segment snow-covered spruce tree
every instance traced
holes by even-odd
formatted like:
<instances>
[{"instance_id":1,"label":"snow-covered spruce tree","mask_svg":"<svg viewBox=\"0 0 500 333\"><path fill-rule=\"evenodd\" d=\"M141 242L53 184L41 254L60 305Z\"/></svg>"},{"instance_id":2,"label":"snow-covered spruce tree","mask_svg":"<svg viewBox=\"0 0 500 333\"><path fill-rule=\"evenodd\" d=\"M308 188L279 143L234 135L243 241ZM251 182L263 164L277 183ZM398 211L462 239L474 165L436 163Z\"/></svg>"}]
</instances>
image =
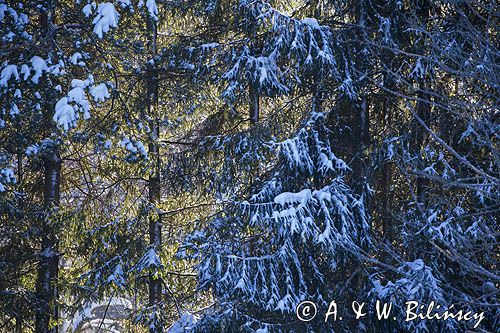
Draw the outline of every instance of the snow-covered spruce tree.
<instances>
[{"instance_id":1,"label":"snow-covered spruce tree","mask_svg":"<svg viewBox=\"0 0 500 333\"><path fill-rule=\"evenodd\" d=\"M235 32L244 36L231 43L219 37L209 45L215 60L230 58L221 65L205 68L216 80L226 84L223 95L229 105L244 108L245 116L253 125L248 130L222 135L216 132L200 141L201 157L212 151L228 154L221 159L205 160L206 165L223 162L221 168L212 168L207 181L214 177L215 193L219 203L214 215L203 221L207 227L189 236L180 254L200 258L199 272L200 288L212 288L216 303L195 326L195 331L295 331L308 329L331 330L330 324L318 323L306 325L295 320L295 306L303 300L316 299L323 308L349 284L352 264L357 254L370 245L366 213L362 197L354 193L344 180L349 170L345 162L335 156L330 144L331 136L324 104L328 97L320 93L323 84L336 82L346 99L356 97L354 78L350 73L348 56L339 46L343 34L320 25L314 18L295 19L275 9L265 2L238 2ZM266 110L266 95L286 100L275 110ZM265 121L254 116L260 112Z\"/></svg>"},{"instance_id":2,"label":"snow-covered spruce tree","mask_svg":"<svg viewBox=\"0 0 500 333\"><path fill-rule=\"evenodd\" d=\"M218 305L198 323L199 330L250 331L261 329L276 331L302 330L305 326L292 320L290 324L283 324L291 319L297 305L301 300L314 299L319 301L320 306L327 307L327 301L336 297L352 273L347 268L357 250L369 244L368 229L363 203L344 182L342 174L345 170L345 163L335 157L328 143L328 132L324 126L324 114L312 111L311 116L293 138L276 144L281 158L274 170L271 179L264 183L259 191L252 195L248 200L229 205L211 221L208 228L203 232L195 234L187 240L202 257L200 268L200 282L202 287L212 286Z\"/></svg>"},{"instance_id":3,"label":"snow-covered spruce tree","mask_svg":"<svg viewBox=\"0 0 500 333\"><path fill-rule=\"evenodd\" d=\"M69 135L67 131L79 124L78 120L91 118L91 103L99 104L109 97L107 84L95 82L92 72L96 64L92 56L95 50L92 39L96 33L99 37L115 24L116 13L102 7L92 27L81 22L82 6L63 1L7 2L2 1L0 5L1 35L2 46L0 71L2 164L2 220L7 228L2 244L2 255L11 257L3 259L6 268L2 270L2 317L8 330L14 327L17 331L56 332L61 311L59 295L63 294L60 261L71 221L78 213L68 214L66 208L68 188L61 186L66 154L70 154L72 143L77 142L83 146L86 141L85 131Z\"/></svg>"}]
</instances>

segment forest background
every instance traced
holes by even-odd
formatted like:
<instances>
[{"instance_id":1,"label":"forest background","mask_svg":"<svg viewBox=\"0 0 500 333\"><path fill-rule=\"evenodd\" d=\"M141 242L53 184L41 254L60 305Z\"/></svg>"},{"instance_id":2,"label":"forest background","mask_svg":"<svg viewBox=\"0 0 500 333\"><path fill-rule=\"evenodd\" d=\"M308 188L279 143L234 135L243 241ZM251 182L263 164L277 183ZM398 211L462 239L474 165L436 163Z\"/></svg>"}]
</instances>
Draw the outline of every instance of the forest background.
<instances>
[{"instance_id":1,"label":"forest background","mask_svg":"<svg viewBox=\"0 0 500 333\"><path fill-rule=\"evenodd\" d=\"M114 298L126 299L118 331L133 332L201 332L466 332L474 324L463 321L379 321L371 316L360 322L347 314L342 322L300 321L295 316L296 305L305 300L315 301L324 313L333 298L344 308L353 300L394 302L394 314L402 318L405 302L411 300L485 313L477 332L494 332L499 330L499 270L500 152L498 2L482 0L333 0L329 1L193 0L125 0L92 2L85 0L0 0L0 332L74 332L80 330L91 305L109 299L94 330L111 329L105 318Z\"/></svg>"}]
</instances>

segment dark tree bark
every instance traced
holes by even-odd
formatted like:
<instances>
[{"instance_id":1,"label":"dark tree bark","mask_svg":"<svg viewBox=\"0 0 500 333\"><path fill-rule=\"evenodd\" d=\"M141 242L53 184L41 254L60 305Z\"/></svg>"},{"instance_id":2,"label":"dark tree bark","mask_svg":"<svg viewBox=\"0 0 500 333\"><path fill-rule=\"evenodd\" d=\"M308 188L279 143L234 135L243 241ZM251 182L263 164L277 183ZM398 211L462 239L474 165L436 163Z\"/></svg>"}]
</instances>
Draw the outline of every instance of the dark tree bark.
<instances>
[{"instance_id":1,"label":"dark tree bark","mask_svg":"<svg viewBox=\"0 0 500 333\"><path fill-rule=\"evenodd\" d=\"M148 115L153 119L150 123L152 134L149 144L149 153L150 157L153 162L152 171L148 181L149 202L152 207L156 207L160 203L161 197L161 178L160 174L161 164L160 153L158 143L159 131L160 131L157 118L158 94L158 76L156 63L154 62L148 62L146 75L147 101ZM149 221L149 237L150 245L157 250L161 249L162 239L162 223L160 215L154 214ZM157 277L150 276L148 284L149 292L149 306L155 306L161 302L162 296L162 280ZM147 24L150 54L153 58L157 53L157 21L149 14ZM150 332L155 333L163 331L160 327L150 328Z\"/></svg>"},{"instance_id":2,"label":"dark tree bark","mask_svg":"<svg viewBox=\"0 0 500 333\"><path fill-rule=\"evenodd\" d=\"M367 179L366 169L367 169L364 151L370 141L369 132L370 128L369 124L370 120L368 98L362 90L362 81L358 87L360 97L356 99L351 99L345 95L341 96L336 107L338 125L339 139L333 139L338 141L336 147L345 161L350 164L352 171L351 185L355 192L360 195L363 193ZM354 12L358 26L355 33L359 38L363 38L366 22L367 10L365 1L361 1ZM362 58L362 41L355 41L354 46L355 57L358 58L356 62L362 63L366 60ZM362 65L360 70L362 73L364 69Z\"/></svg>"},{"instance_id":3,"label":"dark tree bark","mask_svg":"<svg viewBox=\"0 0 500 333\"><path fill-rule=\"evenodd\" d=\"M430 87L425 76L417 78L418 87L416 108L416 112L419 118L429 125L431 106L431 97L427 92ZM415 129L411 138L411 145L410 149L417 154L421 151L424 146L427 136L427 132L419 123L415 118L411 127ZM417 177L416 182L416 194L420 205L425 205L427 188L429 183L428 179L423 177ZM418 0L417 5L416 13L421 24L425 25L430 13L430 3L426 0ZM418 54L425 55L425 39L423 35L419 42L417 43L415 52Z\"/></svg>"},{"instance_id":4,"label":"dark tree bark","mask_svg":"<svg viewBox=\"0 0 500 333\"><path fill-rule=\"evenodd\" d=\"M249 86L249 111L250 121L252 125L256 124L259 120L260 116L260 107L259 94L252 85L251 83Z\"/></svg>"},{"instance_id":5,"label":"dark tree bark","mask_svg":"<svg viewBox=\"0 0 500 333\"><path fill-rule=\"evenodd\" d=\"M57 230L53 217L58 209L60 197L61 160L59 152L59 148L57 144L52 147L52 151L44 156L44 187L43 191L44 205L44 212L41 217L41 251L38 266L38 272L36 284L36 292L38 303L36 314L35 327L35 333L57 333L59 328L55 324L59 317L59 311L57 303L58 299L58 278L59 260ZM40 20L41 29L47 37L50 33L50 27L53 23L55 9L56 3L52 2L47 10L41 15ZM55 131L57 130L51 118L53 103L46 103L47 110L45 119L46 127L50 131ZM49 43L54 43L49 38Z\"/></svg>"},{"instance_id":6,"label":"dark tree bark","mask_svg":"<svg viewBox=\"0 0 500 333\"><path fill-rule=\"evenodd\" d=\"M251 83L249 85L249 114L251 127L255 125L259 122L260 116L260 99L258 91L253 87ZM250 256L252 256L256 254L255 248L256 242L256 238L253 237L249 239L248 248Z\"/></svg>"},{"instance_id":7,"label":"dark tree bark","mask_svg":"<svg viewBox=\"0 0 500 333\"><path fill-rule=\"evenodd\" d=\"M373 207L377 212L376 228L382 226L382 234L384 239L391 243L394 237L393 230L396 230L395 222L391 215L394 192L392 189L393 179L393 162L386 160L385 156L381 157L382 158L378 161L381 165L378 171L377 194L375 200L378 202ZM380 109L379 122L382 128L382 136L384 139L393 137L395 135L392 124L392 118L396 111L394 111L397 100L394 95L386 91L379 91L380 97L378 100ZM383 86L389 90L393 91L397 89L391 73L391 64L395 69L400 65L391 50L385 49L381 49L381 55L382 63L387 65L390 68L384 67L382 71L383 79ZM393 12L396 8L395 4L389 5L383 0L373 2L377 12L384 17L390 17ZM392 37L400 43L401 35L395 32Z\"/></svg>"},{"instance_id":8,"label":"dark tree bark","mask_svg":"<svg viewBox=\"0 0 500 333\"><path fill-rule=\"evenodd\" d=\"M57 211L60 198L60 185L61 161L57 147L54 147L52 153L44 160L44 208L45 212L42 217L42 246L38 270L37 285L37 296L39 303L36 319L35 330L38 333L47 332L54 333L58 332L57 326L51 327L50 321L58 321L58 308L57 304L58 292L57 282L58 278L59 257L58 250L57 233L51 219L53 213Z\"/></svg>"}]
</instances>

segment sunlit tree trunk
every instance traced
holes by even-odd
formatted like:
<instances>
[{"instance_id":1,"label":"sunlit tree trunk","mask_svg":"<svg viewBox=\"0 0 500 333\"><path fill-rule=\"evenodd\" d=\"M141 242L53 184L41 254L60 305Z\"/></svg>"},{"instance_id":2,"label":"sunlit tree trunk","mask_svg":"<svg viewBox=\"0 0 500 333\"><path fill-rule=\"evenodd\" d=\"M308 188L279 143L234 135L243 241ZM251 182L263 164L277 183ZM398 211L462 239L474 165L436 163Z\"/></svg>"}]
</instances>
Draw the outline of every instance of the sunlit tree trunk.
<instances>
[{"instance_id":1,"label":"sunlit tree trunk","mask_svg":"<svg viewBox=\"0 0 500 333\"><path fill-rule=\"evenodd\" d=\"M160 172L161 164L160 153L158 143L159 132L158 115L158 85L157 66L155 62L148 61L147 66L146 78L148 115L153 119L150 123L150 127L152 132L149 144L149 155L152 162L152 170L148 182L149 202L152 207L156 207L160 203L161 195L161 179ZM149 238L150 244L157 251L161 250L162 236L161 216L154 213L149 222ZM149 279L149 306L155 306L161 302L162 294L162 280L158 277L151 276ZM157 21L150 15L148 15L147 27L148 31L150 57L153 59L157 52ZM150 328L150 332L161 332L161 327Z\"/></svg>"}]
</instances>

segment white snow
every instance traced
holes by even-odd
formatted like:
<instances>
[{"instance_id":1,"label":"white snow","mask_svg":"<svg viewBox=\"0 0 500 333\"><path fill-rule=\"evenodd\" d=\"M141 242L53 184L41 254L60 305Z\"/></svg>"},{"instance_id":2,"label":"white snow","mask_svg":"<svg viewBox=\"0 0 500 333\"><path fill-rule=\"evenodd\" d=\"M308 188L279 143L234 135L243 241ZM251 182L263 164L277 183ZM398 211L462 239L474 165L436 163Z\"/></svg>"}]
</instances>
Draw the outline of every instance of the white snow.
<instances>
[{"instance_id":1,"label":"white snow","mask_svg":"<svg viewBox=\"0 0 500 333\"><path fill-rule=\"evenodd\" d=\"M31 63L33 71L35 72L31 79L35 84L38 84L40 78L44 71L47 71L47 64L45 60L38 56L34 56L31 60Z\"/></svg>"},{"instance_id":2,"label":"white snow","mask_svg":"<svg viewBox=\"0 0 500 333\"><path fill-rule=\"evenodd\" d=\"M16 181L16 179L14 175L14 171L10 168L0 169L0 180L3 182L0 182L0 192L2 192L6 191L5 184L14 184Z\"/></svg>"},{"instance_id":3,"label":"white snow","mask_svg":"<svg viewBox=\"0 0 500 333\"><path fill-rule=\"evenodd\" d=\"M79 65L83 63L84 65L84 63L79 61L84 58L83 57L80 52L76 52L71 56L70 61L71 63L75 65Z\"/></svg>"},{"instance_id":4,"label":"white snow","mask_svg":"<svg viewBox=\"0 0 500 333\"><path fill-rule=\"evenodd\" d=\"M95 98L93 99L97 102L103 102L108 98L110 97L106 84L102 83L98 84L100 85L95 86L90 89L90 94Z\"/></svg>"},{"instance_id":5,"label":"white snow","mask_svg":"<svg viewBox=\"0 0 500 333\"><path fill-rule=\"evenodd\" d=\"M210 43L206 43L199 46L204 50L206 50L218 47L221 44L214 42Z\"/></svg>"},{"instance_id":6,"label":"white snow","mask_svg":"<svg viewBox=\"0 0 500 333\"><path fill-rule=\"evenodd\" d=\"M7 87L8 83L12 76L14 76L15 80L19 80L19 76L17 68L15 65L8 65L3 68L3 69L0 75L0 87Z\"/></svg>"},{"instance_id":7,"label":"white snow","mask_svg":"<svg viewBox=\"0 0 500 333\"><path fill-rule=\"evenodd\" d=\"M73 79L71 82L71 86L74 87L86 88L90 83L89 80L87 80Z\"/></svg>"},{"instance_id":8,"label":"white snow","mask_svg":"<svg viewBox=\"0 0 500 333\"><path fill-rule=\"evenodd\" d=\"M421 58L418 58L414 68L409 76L419 78L423 78L425 74L425 69L422 63Z\"/></svg>"},{"instance_id":9,"label":"white snow","mask_svg":"<svg viewBox=\"0 0 500 333\"><path fill-rule=\"evenodd\" d=\"M109 276L108 277L106 281L108 283L113 283L118 287L120 287L124 285L125 283L124 277L124 273L122 268L120 264L118 264L115 268L112 274Z\"/></svg>"},{"instance_id":10,"label":"white snow","mask_svg":"<svg viewBox=\"0 0 500 333\"><path fill-rule=\"evenodd\" d=\"M29 78L30 72L30 68L25 64L24 63L21 67L21 74L25 75L23 76L23 80L25 81Z\"/></svg>"},{"instance_id":11,"label":"white snow","mask_svg":"<svg viewBox=\"0 0 500 333\"><path fill-rule=\"evenodd\" d=\"M126 311L133 309L132 303L128 299L120 297L104 297L104 298L95 302L89 302L84 304L82 308L69 324L72 328L72 331L78 331L79 328L83 331L87 331L87 329L91 331L97 331L101 324L102 318L96 316L96 309L100 307L108 307L111 309L114 307L126 310L124 314L126 315ZM111 329L113 321L109 322L104 321L102 327L102 331L110 332L118 332ZM68 331L63 329L63 333ZM84 322L87 324L82 324Z\"/></svg>"},{"instance_id":12,"label":"white snow","mask_svg":"<svg viewBox=\"0 0 500 333\"><path fill-rule=\"evenodd\" d=\"M96 7L96 5L95 1L84 6L82 10L85 16L85 17L89 17L92 13L93 11Z\"/></svg>"},{"instance_id":13,"label":"white snow","mask_svg":"<svg viewBox=\"0 0 500 333\"><path fill-rule=\"evenodd\" d=\"M425 264L422 259L417 259L412 262L407 262L405 263L407 267L411 268L410 269L415 271L422 270L425 268Z\"/></svg>"},{"instance_id":14,"label":"white snow","mask_svg":"<svg viewBox=\"0 0 500 333\"><path fill-rule=\"evenodd\" d=\"M74 87L73 89L69 91L67 96L69 102L74 102L80 105L84 113L84 119L89 119L90 117L90 105L86 97L84 90L80 87Z\"/></svg>"},{"instance_id":15,"label":"white snow","mask_svg":"<svg viewBox=\"0 0 500 333\"><path fill-rule=\"evenodd\" d=\"M268 57L260 56L258 57L249 57L247 66L254 67L252 70L254 77L258 79L260 86L267 86L276 87L283 90L287 90L280 82L278 76L278 69L275 60L270 56Z\"/></svg>"},{"instance_id":16,"label":"white snow","mask_svg":"<svg viewBox=\"0 0 500 333\"><path fill-rule=\"evenodd\" d=\"M137 149L129 138L123 138L119 143L120 146L128 150L128 151L132 153L136 153L137 151Z\"/></svg>"},{"instance_id":17,"label":"white snow","mask_svg":"<svg viewBox=\"0 0 500 333\"><path fill-rule=\"evenodd\" d=\"M147 251L138 262L136 268L137 271L140 272L146 269L153 268L159 268L163 266L160 258L157 254L155 250L151 248L147 250Z\"/></svg>"},{"instance_id":18,"label":"white snow","mask_svg":"<svg viewBox=\"0 0 500 333\"><path fill-rule=\"evenodd\" d=\"M131 154L135 154L139 153L142 157L146 159L147 157L147 152L142 142L138 141L131 140L127 137L125 137L117 144L122 147L129 151Z\"/></svg>"},{"instance_id":19,"label":"white snow","mask_svg":"<svg viewBox=\"0 0 500 333\"><path fill-rule=\"evenodd\" d=\"M9 13L13 21L20 25L24 25L28 23L28 19L27 15L23 13L19 14L16 12L14 8L10 7L2 1L2 3L0 3L0 22L3 22L7 12ZM18 8L22 9L22 5Z\"/></svg>"},{"instance_id":20,"label":"white snow","mask_svg":"<svg viewBox=\"0 0 500 333\"><path fill-rule=\"evenodd\" d=\"M0 22L2 22L5 17L5 13L8 9L7 5L3 3L1 3L0 6Z\"/></svg>"},{"instance_id":21,"label":"white snow","mask_svg":"<svg viewBox=\"0 0 500 333\"><path fill-rule=\"evenodd\" d=\"M319 29L320 27L319 23L318 22L315 18L305 17L307 18L302 19L301 22L306 25L307 25L314 29Z\"/></svg>"},{"instance_id":22,"label":"white snow","mask_svg":"<svg viewBox=\"0 0 500 333\"><path fill-rule=\"evenodd\" d=\"M20 112L18 106L14 103L12 103L11 106L10 115L13 116L18 115Z\"/></svg>"},{"instance_id":23,"label":"white snow","mask_svg":"<svg viewBox=\"0 0 500 333\"><path fill-rule=\"evenodd\" d=\"M15 183L16 181L15 175L13 170L9 168L5 168L0 170L0 174L4 180L8 183Z\"/></svg>"},{"instance_id":24,"label":"white snow","mask_svg":"<svg viewBox=\"0 0 500 333\"><path fill-rule=\"evenodd\" d=\"M77 111L81 111L83 114L83 119L86 120L90 118L90 104L87 98L85 91L93 81L93 77L89 76L87 80L73 79L71 82L72 89L68 92L67 96L62 98L57 103L53 120L66 131L73 127L78 117ZM100 84L97 88L95 87L91 88L90 92L94 97L96 101L104 100L105 97L109 95L106 88L102 88ZM74 102L74 105L69 104Z\"/></svg>"},{"instance_id":25,"label":"white snow","mask_svg":"<svg viewBox=\"0 0 500 333\"><path fill-rule=\"evenodd\" d=\"M53 117L53 120L66 131L70 129L76 121L77 119L75 110L72 106L68 104L68 98L63 96L56 104L55 109L55 113Z\"/></svg>"},{"instance_id":26,"label":"white snow","mask_svg":"<svg viewBox=\"0 0 500 333\"><path fill-rule=\"evenodd\" d=\"M187 312L184 312L179 319L172 326L167 329L167 333L186 333L191 331L191 329L198 319L193 315Z\"/></svg>"},{"instance_id":27,"label":"white snow","mask_svg":"<svg viewBox=\"0 0 500 333\"><path fill-rule=\"evenodd\" d=\"M39 149L38 145L35 144L35 145L28 146L25 151L25 154L28 156L36 155L38 153Z\"/></svg>"},{"instance_id":28,"label":"white snow","mask_svg":"<svg viewBox=\"0 0 500 333\"><path fill-rule=\"evenodd\" d=\"M147 0L146 2L146 6L148 10L149 13L154 20L158 20L158 9L155 0Z\"/></svg>"},{"instance_id":29,"label":"white snow","mask_svg":"<svg viewBox=\"0 0 500 333\"><path fill-rule=\"evenodd\" d=\"M305 189L297 193L287 192L282 193L278 195L274 198L274 202L283 206L286 204L290 204L297 203L305 204L311 197L311 190L309 189Z\"/></svg>"},{"instance_id":30,"label":"white snow","mask_svg":"<svg viewBox=\"0 0 500 333\"><path fill-rule=\"evenodd\" d=\"M147 158L147 152L145 148L145 147L142 142L138 141L136 141L135 144L139 152L142 157Z\"/></svg>"},{"instance_id":31,"label":"white snow","mask_svg":"<svg viewBox=\"0 0 500 333\"><path fill-rule=\"evenodd\" d=\"M119 16L115 9L114 5L111 3L102 3L98 5L97 14L92 23L95 25L93 31L101 40L103 36L103 33L107 33L111 28L117 27L118 23Z\"/></svg>"}]
</instances>

